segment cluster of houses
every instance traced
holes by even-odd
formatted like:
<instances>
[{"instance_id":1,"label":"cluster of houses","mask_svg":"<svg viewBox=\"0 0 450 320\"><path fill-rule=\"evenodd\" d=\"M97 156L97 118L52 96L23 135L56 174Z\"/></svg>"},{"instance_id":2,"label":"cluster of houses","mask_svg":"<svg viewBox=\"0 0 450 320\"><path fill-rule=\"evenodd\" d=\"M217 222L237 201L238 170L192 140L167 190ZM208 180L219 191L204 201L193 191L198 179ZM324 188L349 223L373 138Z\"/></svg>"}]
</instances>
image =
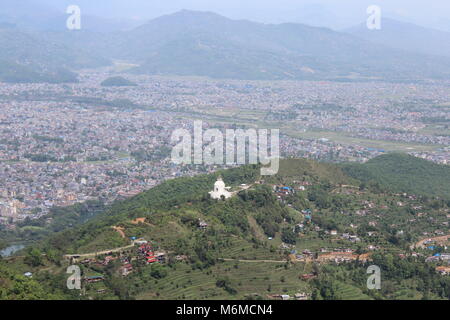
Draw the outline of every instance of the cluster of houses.
<instances>
[{"instance_id":1,"label":"cluster of houses","mask_svg":"<svg viewBox=\"0 0 450 320\"><path fill-rule=\"evenodd\" d=\"M443 264L445 265L435 267L435 271L442 275L450 275L450 253L446 253L436 252L439 247L442 247L445 251L447 248L447 242L449 241L450 237L449 235L441 235L436 237L424 239L412 246L423 249L432 250L435 252L432 256L428 256L424 261L428 263L434 263Z\"/></svg>"},{"instance_id":2,"label":"cluster of houses","mask_svg":"<svg viewBox=\"0 0 450 320\"><path fill-rule=\"evenodd\" d=\"M128 276L131 272L132 274L133 269L133 265L132 267L131 263L127 263L120 267L119 272L122 276Z\"/></svg>"},{"instance_id":3,"label":"cluster of houses","mask_svg":"<svg viewBox=\"0 0 450 320\"><path fill-rule=\"evenodd\" d=\"M121 265L119 269L119 273L124 277L128 275L133 272L133 267L132 263L133 258L128 255L112 256L114 255L108 255L103 258L105 259L89 258L80 262L85 265L90 265L92 264L101 267L107 266L113 261L120 259ZM153 247L144 239L137 239L134 237L132 237L133 243L138 246L137 248L138 254L138 258L143 259L147 264L160 263L164 263L166 259L166 252L161 252L155 251ZM84 279L88 282L97 282L103 280L103 276L94 276Z\"/></svg>"},{"instance_id":4,"label":"cluster of houses","mask_svg":"<svg viewBox=\"0 0 450 320\"><path fill-rule=\"evenodd\" d=\"M445 264L447 265L440 266L436 266L435 269L436 272L442 275L450 275L450 253L435 253L435 254L426 258L425 257L425 262L430 263L434 263ZM411 252L411 257L416 257L423 256L423 254L415 252ZM408 256L404 254L398 254L398 256L402 259L404 259Z\"/></svg>"},{"instance_id":5,"label":"cluster of houses","mask_svg":"<svg viewBox=\"0 0 450 320\"><path fill-rule=\"evenodd\" d=\"M95 258L91 258L85 259L80 262L84 265L90 265L92 264L97 266L102 267L109 265L113 261L120 259L121 265L119 272L122 276L126 276L132 272L133 268L131 263L131 259L127 256L122 256L118 257L110 255L105 256L103 260L99 260ZM85 281L89 283L96 282L104 280L103 276L92 276L87 278L86 276Z\"/></svg>"},{"instance_id":6,"label":"cluster of houses","mask_svg":"<svg viewBox=\"0 0 450 320\"><path fill-rule=\"evenodd\" d=\"M342 235L342 239L347 240L351 242L357 242L361 241L361 239L355 235L352 235L348 233L343 233Z\"/></svg>"},{"instance_id":7,"label":"cluster of houses","mask_svg":"<svg viewBox=\"0 0 450 320\"><path fill-rule=\"evenodd\" d=\"M90 265L92 264L100 267L109 265L109 263L113 261L118 259L119 258L109 255L102 259L104 260L93 258L87 258L81 261L80 263L84 265Z\"/></svg>"},{"instance_id":8,"label":"cluster of houses","mask_svg":"<svg viewBox=\"0 0 450 320\"><path fill-rule=\"evenodd\" d=\"M88 276L83 279L88 283L92 283L99 282L104 280L104 276L100 275L97 275L93 276Z\"/></svg>"},{"instance_id":9,"label":"cluster of houses","mask_svg":"<svg viewBox=\"0 0 450 320\"><path fill-rule=\"evenodd\" d=\"M340 263L353 261L357 260L363 262L370 260L371 253L361 254L360 255L356 254L350 248L342 251L328 252L325 248L321 249L322 254L315 254L306 248L301 254L296 252L294 249L289 256L291 261L315 261L320 263L323 262L331 262Z\"/></svg>"},{"instance_id":10,"label":"cluster of houses","mask_svg":"<svg viewBox=\"0 0 450 320\"><path fill-rule=\"evenodd\" d=\"M370 258L370 253L362 254L359 255L352 252L332 252L330 253L326 253L318 256L317 261L320 262L326 262L331 261L337 263L337 264L347 262L359 260L361 262L365 262L369 260Z\"/></svg>"},{"instance_id":11,"label":"cluster of houses","mask_svg":"<svg viewBox=\"0 0 450 320\"><path fill-rule=\"evenodd\" d=\"M133 271L133 267L131 263L131 259L128 257L122 257L121 260L122 265L119 269L119 273L123 276L127 276Z\"/></svg>"},{"instance_id":12,"label":"cluster of houses","mask_svg":"<svg viewBox=\"0 0 450 320\"><path fill-rule=\"evenodd\" d=\"M293 188L288 186L280 185L275 185L274 184L273 189L279 199L291 194L292 194L295 192Z\"/></svg>"},{"instance_id":13,"label":"cluster of houses","mask_svg":"<svg viewBox=\"0 0 450 320\"><path fill-rule=\"evenodd\" d=\"M429 249L435 249L433 248L437 245L445 245L450 239L450 235L443 235L442 236L443 232L439 230L436 232L439 233L439 236L432 238L425 239L420 241L415 245L418 247L424 248L426 247Z\"/></svg>"},{"instance_id":14,"label":"cluster of houses","mask_svg":"<svg viewBox=\"0 0 450 320\"><path fill-rule=\"evenodd\" d=\"M450 267L446 266L439 266L435 268L436 272L437 272L442 275L450 275Z\"/></svg>"},{"instance_id":15,"label":"cluster of houses","mask_svg":"<svg viewBox=\"0 0 450 320\"><path fill-rule=\"evenodd\" d=\"M297 250L292 250L290 256L289 256L292 261L304 261L311 260L314 258L313 254L310 250L306 249L300 254L301 253L297 253Z\"/></svg>"},{"instance_id":16,"label":"cluster of houses","mask_svg":"<svg viewBox=\"0 0 450 320\"><path fill-rule=\"evenodd\" d=\"M164 263L166 258L166 256L164 252L156 252L151 245L147 243L144 243L139 246L138 251L139 256L144 259L147 264L160 263Z\"/></svg>"},{"instance_id":17,"label":"cluster of houses","mask_svg":"<svg viewBox=\"0 0 450 320\"><path fill-rule=\"evenodd\" d=\"M283 185L273 185L272 188L278 200L283 201L288 196L295 193L297 191L304 191L306 190L305 185L310 185L310 183L306 182L301 182L299 187L294 187Z\"/></svg>"},{"instance_id":18,"label":"cluster of houses","mask_svg":"<svg viewBox=\"0 0 450 320\"><path fill-rule=\"evenodd\" d=\"M428 262L443 262L449 264L450 264L450 254L448 253L435 253L434 255L426 258L425 261Z\"/></svg>"}]
</instances>

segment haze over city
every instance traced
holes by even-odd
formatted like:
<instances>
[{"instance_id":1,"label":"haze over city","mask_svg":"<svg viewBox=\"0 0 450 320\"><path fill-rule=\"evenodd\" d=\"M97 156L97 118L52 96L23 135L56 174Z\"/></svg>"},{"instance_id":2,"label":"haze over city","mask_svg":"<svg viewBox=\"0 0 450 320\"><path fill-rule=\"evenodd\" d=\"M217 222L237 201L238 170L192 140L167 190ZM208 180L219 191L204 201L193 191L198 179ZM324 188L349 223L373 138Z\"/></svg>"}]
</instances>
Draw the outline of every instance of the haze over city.
<instances>
[{"instance_id":1,"label":"haze over city","mask_svg":"<svg viewBox=\"0 0 450 320\"><path fill-rule=\"evenodd\" d=\"M272 307L286 300L450 300L450 2L434 0L316 0L245 1L193 0L155 1L134 0L0 0L0 300L170 300L184 303L169 305L171 314L207 317L213 313L208 300L226 300L219 311L224 315L250 314L249 300L259 300L258 314L272 315ZM244 308L231 307L228 300L238 300ZM188 301L197 300L199 308Z\"/></svg>"}]
</instances>

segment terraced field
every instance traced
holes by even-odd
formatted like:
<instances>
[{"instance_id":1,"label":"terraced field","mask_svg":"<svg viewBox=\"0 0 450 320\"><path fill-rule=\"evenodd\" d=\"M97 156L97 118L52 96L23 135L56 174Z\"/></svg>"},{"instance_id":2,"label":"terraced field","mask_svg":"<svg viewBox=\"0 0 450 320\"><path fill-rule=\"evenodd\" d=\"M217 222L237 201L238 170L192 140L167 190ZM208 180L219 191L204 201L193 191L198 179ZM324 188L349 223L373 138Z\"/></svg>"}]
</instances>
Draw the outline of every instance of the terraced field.
<instances>
[{"instance_id":1,"label":"terraced field","mask_svg":"<svg viewBox=\"0 0 450 320\"><path fill-rule=\"evenodd\" d=\"M220 252L221 258L241 259L248 260L281 260L285 259L278 250L271 252L270 249L270 245L266 248L262 247L254 248L251 243L242 239L237 238L232 240L232 244L230 248L225 249Z\"/></svg>"},{"instance_id":2,"label":"terraced field","mask_svg":"<svg viewBox=\"0 0 450 320\"><path fill-rule=\"evenodd\" d=\"M137 296L137 299L159 299L160 296L166 299L238 299L245 298L245 294L251 294L255 293L266 299L268 294L280 294L284 293L293 295L298 292L309 292L308 283L299 279L299 275L305 272L305 265L299 264L289 267L287 270L283 264L269 263L248 263L227 261L217 264L209 272L197 270L193 270L186 264L177 264L176 270L171 270L166 278L151 285L151 289ZM229 278L232 287L236 289L238 293L234 295L230 294L223 289L216 286L216 280L224 277Z\"/></svg>"},{"instance_id":3,"label":"terraced field","mask_svg":"<svg viewBox=\"0 0 450 320\"><path fill-rule=\"evenodd\" d=\"M348 284L342 282L338 282L338 295L344 300L367 300L371 299L370 297L366 295L358 288Z\"/></svg>"}]
</instances>

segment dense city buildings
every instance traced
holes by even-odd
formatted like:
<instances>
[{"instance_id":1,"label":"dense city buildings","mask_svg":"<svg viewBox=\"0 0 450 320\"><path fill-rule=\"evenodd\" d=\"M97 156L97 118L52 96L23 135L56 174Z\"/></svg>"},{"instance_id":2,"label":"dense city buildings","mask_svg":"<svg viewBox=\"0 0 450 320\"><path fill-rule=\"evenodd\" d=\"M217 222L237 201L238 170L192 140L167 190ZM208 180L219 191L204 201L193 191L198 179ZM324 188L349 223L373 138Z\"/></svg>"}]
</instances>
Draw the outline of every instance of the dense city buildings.
<instances>
[{"instance_id":1,"label":"dense city buildings","mask_svg":"<svg viewBox=\"0 0 450 320\"><path fill-rule=\"evenodd\" d=\"M100 83L111 74L111 69L84 70L78 84L1 84L0 89L0 162L0 222L7 224L44 215L54 206L65 206L88 200L99 199L108 203L120 198L133 196L170 178L212 171L216 167L190 166L175 166L171 161L171 133L178 128L192 129L194 119L202 119L205 127L227 128L257 126L261 128L280 127L280 148L283 157L305 157L323 161L353 161L364 162L387 151L394 151L399 148L419 157L445 164L450 161L448 119L449 84L441 82L406 84L375 82L356 83L291 81L261 81L213 80L204 78L133 76L126 75L138 86L104 87Z\"/></svg>"}]
</instances>

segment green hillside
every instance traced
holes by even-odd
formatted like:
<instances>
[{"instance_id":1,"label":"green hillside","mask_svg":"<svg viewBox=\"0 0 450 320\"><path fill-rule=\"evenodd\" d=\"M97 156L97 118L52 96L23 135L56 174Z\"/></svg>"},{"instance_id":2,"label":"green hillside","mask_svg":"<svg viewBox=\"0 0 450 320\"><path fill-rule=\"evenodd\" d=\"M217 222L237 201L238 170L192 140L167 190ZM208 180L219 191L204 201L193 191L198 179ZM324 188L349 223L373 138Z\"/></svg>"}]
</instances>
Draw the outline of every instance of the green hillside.
<instances>
[{"instance_id":1,"label":"green hillside","mask_svg":"<svg viewBox=\"0 0 450 320\"><path fill-rule=\"evenodd\" d=\"M313 182L326 181L333 184L349 184L356 183L356 181L347 175L337 166L333 164L323 163L319 163L313 160L305 159L282 159L278 174L274 178L281 181L298 180L305 180Z\"/></svg>"},{"instance_id":2,"label":"green hillside","mask_svg":"<svg viewBox=\"0 0 450 320\"><path fill-rule=\"evenodd\" d=\"M343 170L349 175L365 183L378 183L382 188L397 192L404 192L434 196L439 196L450 199L450 166L436 164L426 160L403 154L389 154L377 157L364 164L349 164L343 166Z\"/></svg>"},{"instance_id":3,"label":"green hillside","mask_svg":"<svg viewBox=\"0 0 450 320\"><path fill-rule=\"evenodd\" d=\"M52 71L41 71L38 67L27 65L23 65L10 60L0 60L0 81L10 83L40 83L44 82L53 83L71 83L79 81L76 74L63 68L55 69Z\"/></svg>"},{"instance_id":4,"label":"green hillside","mask_svg":"<svg viewBox=\"0 0 450 320\"><path fill-rule=\"evenodd\" d=\"M443 226L450 203L426 197L412 198L394 193L380 185L376 188L345 174L349 168L302 159L281 160L279 173L272 177L260 177L258 166L246 166L198 176L172 179L132 198L117 202L105 208L95 203L60 210L53 213L53 223L47 219L22 225L16 236L24 235L30 227L46 230L41 239L11 258L0 259L0 266L6 275L0 274L0 299L25 299L31 297L70 299L275 299L282 294L292 296L305 292L309 299L419 299L425 297L440 299L450 297L450 280L438 275L431 264L424 262L426 256L433 253L417 247L422 256L408 257L409 247L423 238L423 233L433 234L436 229L447 231ZM82 295L65 288L66 267L72 264L79 265L85 277L99 275L104 278L95 284L84 280ZM390 285L379 292L366 289L367 266L374 263L383 269L383 281ZM229 200L214 200L207 195L219 175L234 194ZM397 162L398 155L389 155L360 166L372 168L374 162L393 162L398 164L405 180L416 179L407 161ZM145 239L153 252L163 254L161 262L149 261L132 239ZM338 263L332 255L345 250L354 262ZM426 172L435 170L434 164L425 161L419 169ZM33 272L33 281L21 275L26 272ZM131 266L131 273L123 273L124 266ZM360 260L360 254L365 254L369 261ZM400 253L406 255L404 259L397 258ZM331 235L330 230L337 230L337 235ZM64 227L64 220L72 225ZM375 251L368 246L378 247Z\"/></svg>"},{"instance_id":5,"label":"green hillside","mask_svg":"<svg viewBox=\"0 0 450 320\"><path fill-rule=\"evenodd\" d=\"M211 12L203 12L183 10L179 12L154 19L144 25L124 33L110 36L96 41L79 39L82 43L111 58L130 61L139 65L131 72L151 74L206 76L216 78L251 79L275 80L280 79L371 79L406 80L429 78L449 78L450 74L446 71L450 65L450 58L408 52L369 42L352 35L327 29L292 23L274 24L264 24L241 20L232 20Z\"/></svg>"},{"instance_id":6,"label":"green hillside","mask_svg":"<svg viewBox=\"0 0 450 320\"><path fill-rule=\"evenodd\" d=\"M413 52L418 52L440 56L450 56L450 32L427 28L412 24L385 18L383 21L383 28L375 33L368 29L366 23L361 24L355 27L346 30L347 32L364 39L368 39L370 41L395 48L406 50Z\"/></svg>"},{"instance_id":7,"label":"green hillside","mask_svg":"<svg viewBox=\"0 0 450 320\"><path fill-rule=\"evenodd\" d=\"M55 74L55 70L74 70L109 65L111 60L121 60L137 66L128 70L132 73L158 75L204 76L215 78L258 80L293 80L376 81L380 80L397 81L421 81L425 79L449 79L450 58L445 56L416 53L375 43L351 34L296 23L266 24L242 20L229 19L214 13L183 10L176 13L159 17L131 30L113 33L84 30L77 32L26 32L7 25L0 26L0 60L28 67L37 75L27 71L21 76L0 73L0 79L4 81L62 82L75 80Z\"/></svg>"},{"instance_id":8,"label":"green hillside","mask_svg":"<svg viewBox=\"0 0 450 320\"><path fill-rule=\"evenodd\" d=\"M60 41L56 41L44 33L37 33L27 32L14 28L0 27L0 81L16 83L29 83L45 82L56 83L77 82L77 75L72 71L80 68L104 66L109 64L108 60L91 54L85 51L81 48L75 48Z\"/></svg>"}]
</instances>

